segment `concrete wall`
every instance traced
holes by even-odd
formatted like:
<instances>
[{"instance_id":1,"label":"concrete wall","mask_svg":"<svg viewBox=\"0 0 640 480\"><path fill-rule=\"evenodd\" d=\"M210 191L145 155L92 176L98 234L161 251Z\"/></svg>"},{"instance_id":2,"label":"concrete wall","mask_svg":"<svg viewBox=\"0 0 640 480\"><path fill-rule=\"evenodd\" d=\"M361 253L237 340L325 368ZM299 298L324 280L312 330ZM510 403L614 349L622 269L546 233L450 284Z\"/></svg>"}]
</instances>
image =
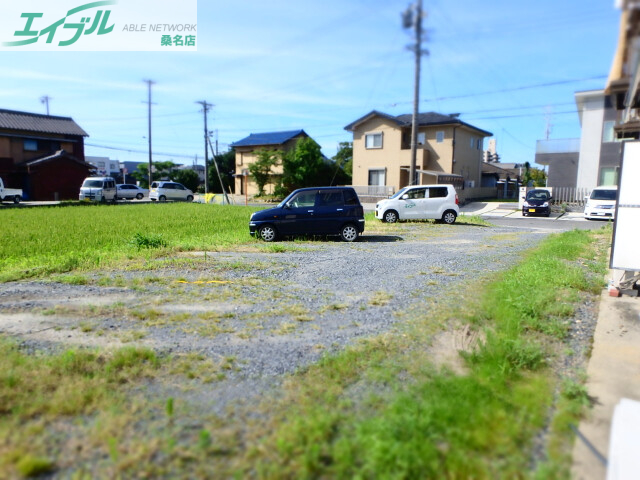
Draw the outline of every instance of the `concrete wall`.
<instances>
[{"instance_id":1,"label":"concrete wall","mask_svg":"<svg viewBox=\"0 0 640 480\"><path fill-rule=\"evenodd\" d=\"M576 187L579 156L579 152L567 152L565 153L536 154L535 159L536 163L549 166L548 175L547 186L552 187Z\"/></svg>"},{"instance_id":2,"label":"concrete wall","mask_svg":"<svg viewBox=\"0 0 640 480\"><path fill-rule=\"evenodd\" d=\"M575 95L580 98L583 103L583 109L581 113L581 119L582 129L580 146L579 163L577 174L576 186L580 188L592 188L598 185L599 168L603 129L604 115L604 97L602 92L586 92Z\"/></svg>"}]
</instances>

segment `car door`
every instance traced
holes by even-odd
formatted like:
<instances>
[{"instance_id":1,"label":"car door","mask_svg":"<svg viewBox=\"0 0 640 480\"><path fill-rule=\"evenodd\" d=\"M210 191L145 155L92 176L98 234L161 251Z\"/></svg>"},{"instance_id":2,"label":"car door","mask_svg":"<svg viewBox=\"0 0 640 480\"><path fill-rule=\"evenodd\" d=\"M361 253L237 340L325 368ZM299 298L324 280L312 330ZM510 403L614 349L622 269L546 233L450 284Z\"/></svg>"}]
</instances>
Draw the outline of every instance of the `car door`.
<instances>
[{"instance_id":1,"label":"car door","mask_svg":"<svg viewBox=\"0 0 640 480\"><path fill-rule=\"evenodd\" d=\"M436 186L426 188L425 199L423 203L422 218L427 219L440 219L444 212L444 208L447 200L448 192L448 187Z\"/></svg>"},{"instance_id":2,"label":"car door","mask_svg":"<svg viewBox=\"0 0 640 480\"><path fill-rule=\"evenodd\" d=\"M316 202L314 214L314 220L312 223L313 229L315 234L337 234L348 212L348 208L345 207L345 201L342 189L334 189L332 190L320 190L316 197Z\"/></svg>"},{"instance_id":3,"label":"car door","mask_svg":"<svg viewBox=\"0 0 640 480\"><path fill-rule=\"evenodd\" d=\"M281 217L277 224L278 232L284 235L303 234L313 234L315 231L315 226L313 225L317 190L304 190L296 194L289 199L283 207Z\"/></svg>"},{"instance_id":4,"label":"car door","mask_svg":"<svg viewBox=\"0 0 640 480\"><path fill-rule=\"evenodd\" d=\"M177 200L179 199L178 194L179 196L180 192L178 189L178 185L175 183L166 183L163 187L167 189L167 200Z\"/></svg>"},{"instance_id":5,"label":"car door","mask_svg":"<svg viewBox=\"0 0 640 480\"><path fill-rule=\"evenodd\" d=\"M402 211L403 218L410 219L414 219L425 218L422 216L425 209L425 197L426 187L419 187L408 190L402 197L403 207Z\"/></svg>"}]
</instances>

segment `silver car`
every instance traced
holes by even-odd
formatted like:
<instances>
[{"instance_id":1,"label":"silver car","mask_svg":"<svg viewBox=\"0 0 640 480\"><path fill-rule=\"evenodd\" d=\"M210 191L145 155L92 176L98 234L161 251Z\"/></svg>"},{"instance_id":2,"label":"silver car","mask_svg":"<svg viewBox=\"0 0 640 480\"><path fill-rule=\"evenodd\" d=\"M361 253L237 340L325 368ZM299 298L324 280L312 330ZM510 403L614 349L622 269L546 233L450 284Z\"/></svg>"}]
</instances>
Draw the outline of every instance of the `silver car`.
<instances>
[{"instance_id":1,"label":"silver car","mask_svg":"<svg viewBox=\"0 0 640 480\"><path fill-rule=\"evenodd\" d=\"M149 198L153 201L165 202L166 201L183 201L192 202L194 199L194 193L189 189L179 183L168 181L156 181L151 183L151 188L149 194Z\"/></svg>"}]
</instances>

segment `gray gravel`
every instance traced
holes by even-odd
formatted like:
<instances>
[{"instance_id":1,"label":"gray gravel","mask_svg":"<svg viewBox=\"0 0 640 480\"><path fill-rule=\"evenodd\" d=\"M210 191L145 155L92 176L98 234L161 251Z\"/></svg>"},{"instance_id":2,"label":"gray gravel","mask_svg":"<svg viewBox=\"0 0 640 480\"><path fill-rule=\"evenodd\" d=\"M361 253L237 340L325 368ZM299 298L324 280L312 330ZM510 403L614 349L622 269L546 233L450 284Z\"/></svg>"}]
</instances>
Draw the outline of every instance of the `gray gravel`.
<instances>
[{"instance_id":1,"label":"gray gravel","mask_svg":"<svg viewBox=\"0 0 640 480\"><path fill-rule=\"evenodd\" d=\"M148 271L128 271L91 274L97 280L104 277L124 286L70 285L54 282L14 282L0 285L0 332L14 336L27 351L66 349L70 344L90 347L134 344L146 345L162 353L198 352L216 361L229 358L234 368L226 372L226 378L192 393L220 413L233 401L250 398L278 384L284 375L361 339L388 331L399 321L400 313L425 304L425 299L455 304L460 293L475 288L479 280L518 261L522 251L537 244L549 231L459 225L436 225L428 223L402 224L398 233L386 235L366 234L353 245L332 240L309 242L282 242L278 245L298 248L284 253L214 253L185 255L182 264L165 263L160 269ZM578 312L580 326L572 329L576 350L589 343L595 321L594 304L586 303ZM146 312L163 320L143 318ZM178 283L211 281L228 283Z\"/></svg>"}]
</instances>

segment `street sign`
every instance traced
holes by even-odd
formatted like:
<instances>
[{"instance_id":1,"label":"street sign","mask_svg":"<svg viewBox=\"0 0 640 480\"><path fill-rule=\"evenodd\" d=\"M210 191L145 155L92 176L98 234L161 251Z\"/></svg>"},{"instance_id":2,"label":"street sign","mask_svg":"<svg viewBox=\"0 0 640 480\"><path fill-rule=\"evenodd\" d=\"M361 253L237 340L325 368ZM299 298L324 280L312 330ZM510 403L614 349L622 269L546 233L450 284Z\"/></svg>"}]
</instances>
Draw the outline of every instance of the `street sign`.
<instances>
[{"instance_id":1,"label":"street sign","mask_svg":"<svg viewBox=\"0 0 640 480\"><path fill-rule=\"evenodd\" d=\"M623 143L623 148L618 191L618 199L616 205L613 238L610 262L610 268L631 271L640 271L640 253L638 249L640 237L640 141L627 141Z\"/></svg>"}]
</instances>

